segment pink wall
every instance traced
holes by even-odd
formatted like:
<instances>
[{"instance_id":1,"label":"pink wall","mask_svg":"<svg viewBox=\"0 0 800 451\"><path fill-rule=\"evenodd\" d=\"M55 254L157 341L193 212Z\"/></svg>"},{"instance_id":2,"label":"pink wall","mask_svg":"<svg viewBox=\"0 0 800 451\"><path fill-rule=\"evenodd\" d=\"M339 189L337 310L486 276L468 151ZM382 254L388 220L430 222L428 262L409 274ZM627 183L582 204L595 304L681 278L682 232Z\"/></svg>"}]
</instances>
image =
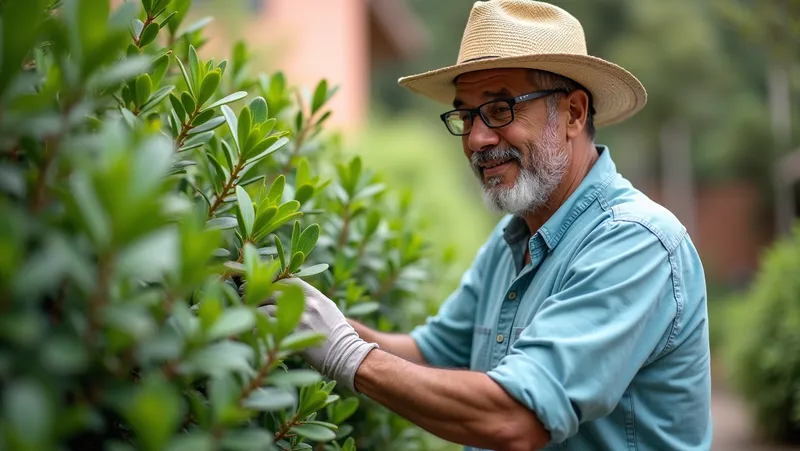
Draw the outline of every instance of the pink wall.
<instances>
[{"instance_id":1,"label":"pink wall","mask_svg":"<svg viewBox=\"0 0 800 451\"><path fill-rule=\"evenodd\" d=\"M282 53L271 55L270 66L284 70L291 84L307 86L312 93L317 81L325 77L330 85L340 86L330 105L333 113L330 119L330 125L352 131L358 130L366 118L369 90L369 71L368 16L366 0L269 0L259 16L249 26L248 41L253 48L261 43L278 47Z\"/></svg>"}]
</instances>

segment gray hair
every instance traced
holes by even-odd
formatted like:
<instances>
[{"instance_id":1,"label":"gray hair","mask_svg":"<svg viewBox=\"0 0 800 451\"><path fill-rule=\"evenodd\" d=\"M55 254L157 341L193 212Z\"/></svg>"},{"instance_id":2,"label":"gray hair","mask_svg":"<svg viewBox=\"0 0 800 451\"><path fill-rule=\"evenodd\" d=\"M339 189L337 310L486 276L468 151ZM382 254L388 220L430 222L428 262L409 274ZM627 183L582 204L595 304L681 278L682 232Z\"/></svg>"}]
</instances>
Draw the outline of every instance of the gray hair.
<instances>
[{"instance_id":1,"label":"gray hair","mask_svg":"<svg viewBox=\"0 0 800 451\"><path fill-rule=\"evenodd\" d=\"M594 116L595 112L591 94L588 90L578 83L566 77L547 71L533 69L529 69L529 80L540 89L562 89L570 92L576 90L582 90L586 92L589 98L589 109L587 113L585 128L590 138L594 140L596 132L594 124ZM549 96L545 99L548 110L548 115L551 122L555 120L557 112L557 96Z\"/></svg>"}]
</instances>

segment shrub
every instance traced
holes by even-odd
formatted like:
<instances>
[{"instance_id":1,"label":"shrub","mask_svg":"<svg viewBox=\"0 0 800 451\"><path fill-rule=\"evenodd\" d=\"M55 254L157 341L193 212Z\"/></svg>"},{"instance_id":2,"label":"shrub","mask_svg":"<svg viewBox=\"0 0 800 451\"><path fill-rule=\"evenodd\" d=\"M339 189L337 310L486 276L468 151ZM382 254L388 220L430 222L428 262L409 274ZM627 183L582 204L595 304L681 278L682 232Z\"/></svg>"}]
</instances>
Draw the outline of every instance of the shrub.
<instances>
[{"instance_id":1,"label":"shrub","mask_svg":"<svg viewBox=\"0 0 800 451\"><path fill-rule=\"evenodd\" d=\"M774 244L764 257L757 278L749 291L738 304L728 328L726 347L733 381L753 407L759 428L767 438L778 440L800 442L800 277L800 226L795 228L792 235Z\"/></svg>"},{"instance_id":2,"label":"shrub","mask_svg":"<svg viewBox=\"0 0 800 451\"><path fill-rule=\"evenodd\" d=\"M389 413L374 406L355 415L360 399L324 380L296 356L325 337L293 331L305 304L301 291L275 285L287 277L307 277L339 303L342 310L384 330L406 330L429 312L419 294L429 291L425 276L435 267L421 228L412 218L410 197L388 192L379 175L363 167L359 158L336 159L335 138L321 132L331 112L324 107L336 89L322 80L308 97L289 85L282 74L250 74L247 46L237 42L228 61L202 60L197 51L205 42L202 32L207 21L183 25L190 0L140 0L110 11L108 0L0 1L0 193L0 409L0 448L17 450L76 449L146 450L271 449L355 449L351 418L364 428L354 435L368 446L424 436L396 416L375 440L368 427L387 420ZM277 295L278 312L273 319L257 310L261 301Z\"/></svg>"}]
</instances>

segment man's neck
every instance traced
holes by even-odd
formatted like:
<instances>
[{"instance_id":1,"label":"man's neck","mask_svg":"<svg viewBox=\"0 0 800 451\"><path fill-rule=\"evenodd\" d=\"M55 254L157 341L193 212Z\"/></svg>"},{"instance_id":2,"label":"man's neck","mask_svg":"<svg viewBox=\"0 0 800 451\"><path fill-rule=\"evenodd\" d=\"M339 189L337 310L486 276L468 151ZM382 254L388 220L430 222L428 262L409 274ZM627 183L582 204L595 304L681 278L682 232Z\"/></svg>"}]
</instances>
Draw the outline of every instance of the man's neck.
<instances>
[{"instance_id":1,"label":"man's neck","mask_svg":"<svg viewBox=\"0 0 800 451\"><path fill-rule=\"evenodd\" d=\"M594 143L590 141L585 146L575 147L571 150L571 156L569 166L565 175L558 187L548 201L547 206L523 217L530 231L531 236L537 232L573 193L578 187L594 165L599 156Z\"/></svg>"}]
</instances>

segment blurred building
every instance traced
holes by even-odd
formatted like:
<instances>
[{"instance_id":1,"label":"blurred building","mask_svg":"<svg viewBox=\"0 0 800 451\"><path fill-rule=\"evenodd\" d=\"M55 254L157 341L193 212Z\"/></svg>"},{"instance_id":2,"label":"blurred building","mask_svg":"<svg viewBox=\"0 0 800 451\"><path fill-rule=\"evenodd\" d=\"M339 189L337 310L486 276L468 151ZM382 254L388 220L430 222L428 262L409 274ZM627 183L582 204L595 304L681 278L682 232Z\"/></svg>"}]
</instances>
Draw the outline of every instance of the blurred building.
<instances>
[{"instance_id":1,"label":"blurred building","mask_svg":"<svg viewBox=\"0 0 800 451\"><path fill-rule=\"evenodd\" d=\"M330 105L333 112L330 125L348 131L358 130L367 118L370 100L370 73L378 65L414 58L424 49L426 40L423 26L403 0L249 0L252 10L252 20L246 25L245 38L252 49L265 45L269 52L270 67L284 71L292 85L303 85L312 90L317 82L323 78L327 79L329 84L340 86Z\"/></svg>"}]
</instances>

